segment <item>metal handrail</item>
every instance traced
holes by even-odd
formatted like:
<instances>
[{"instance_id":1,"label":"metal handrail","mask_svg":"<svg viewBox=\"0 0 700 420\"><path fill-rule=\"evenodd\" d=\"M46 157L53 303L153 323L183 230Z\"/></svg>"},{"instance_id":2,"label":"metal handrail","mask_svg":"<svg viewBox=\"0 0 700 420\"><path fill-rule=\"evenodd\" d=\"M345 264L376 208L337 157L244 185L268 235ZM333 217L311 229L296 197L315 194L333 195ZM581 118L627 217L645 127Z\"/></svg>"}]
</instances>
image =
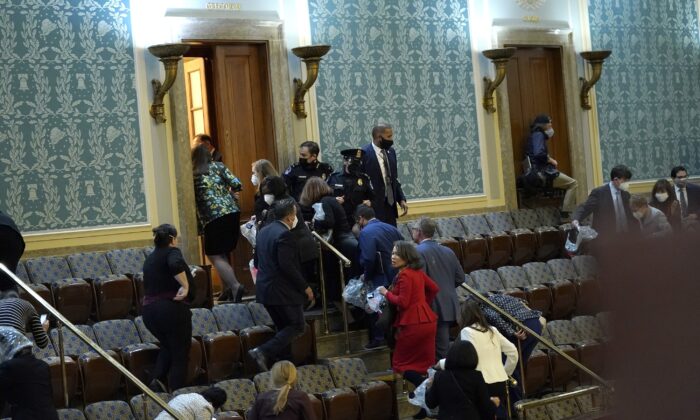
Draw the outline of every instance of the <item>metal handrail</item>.
<instances>
[{"instance_id":1,"label":"metal handrail","mask_svg":"<svg viewBox=\"0 0 700 420\"><path fill-rule=\"evenodd\" d=\"M526 410L569 399L587 395L590 394L600 393L601 390L599 386L591 386L583 389L567 392L558 395L521 403L516 403L516 408L519 418L523 418L526 419L526 412L524 416L523 414ZM596 407L594 411L600 411L600 408Z\"/></svg>"},{"instance_id":2,"label":"metal handrail","mask_svg":"<svg viewBox=\"0 0 700 420\"><path fill-rule=\"evenodd\" d=\"M325 328L325 335L329 334L328 314L327 301L325 286L325 277L323 269L323 260L322 247L324 246L338 257L341 290L345 289L344 267L351 267L351 261L346 257L336 248L327 241L315 231L311 231L312 235L316 238L320 245L319 249L320 267L319 271L321 283L322 299L322 309ZM341 307L344 330L345 338L345 350L346 354L350 354L350 344L347 305L345 299L341 297Z\"/></svg>"},{"instance_id":3,"label":"metal handrail","mask_svg":"<svg viewBox=\"0 0 700 420\"><path fill-rule=\"evenodd\" d=\"M98 345L94 342L58 311L11 271L2 263L0 263L0 270L4 271L10 278L59 321L59 339L62 335L60 324L62 323L82 341L87 344L119 371L135 385L145 394L154 401L173 417L179 420L185 419L127 369L117 361ZM64 394L66 393L66 378L62 340L59 347L63 378Z\"/></svg>"},{"instance_id":4,"label":"metal handrail","mask_svg":"<svg viewBox=\"0 0 700 420\"><path fill-rule=\"evenodd\" d=\"M610 383L582 364L561 350L551 342L525 325L521 322L489 300L477 290L465 283L459 285L482 302L486 304L520 328L537 339L540 342L577 367L582 370L604 386L606 389L614 390L614 387Z\"/></svg>"}]
</instances>

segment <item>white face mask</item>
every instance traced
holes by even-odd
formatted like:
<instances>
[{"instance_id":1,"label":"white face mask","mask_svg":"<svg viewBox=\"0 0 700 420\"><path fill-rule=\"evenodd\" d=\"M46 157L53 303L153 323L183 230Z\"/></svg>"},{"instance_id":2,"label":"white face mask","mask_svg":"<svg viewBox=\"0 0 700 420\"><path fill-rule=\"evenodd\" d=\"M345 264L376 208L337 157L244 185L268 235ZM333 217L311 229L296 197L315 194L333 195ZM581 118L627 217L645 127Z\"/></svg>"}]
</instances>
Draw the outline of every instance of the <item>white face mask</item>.
<instances>
[{"instance_id":1,"label":"white face mask","mask_svg":"<svg viewBox=\"0 0 700 420\"><path fill-rule=\"evenodd\" d=\"M555 132L553 128L548 128L550 129L545 130L545 134L550 138L553 137Z\"/></svg>"},{"instance_id":2,"label":"white face mask","mask_svg":"<svg viewBox=\"0 0 700 420\"><path fill-rule=\"evenodd\" d=\"M641 220L643 218L644 214L643 212L639 211L635 211L634 213L633 211L633 215L637 220Z\"/></svg>"},{"instance_id":3,"label":"white face mask","mask_svg":"<svg viewBox=\"0 0 700 420\"><path fill-rule=\"evenodd\" d=\"M668 198L668 193L664 192L665 193L656 193L655 196L656 200L662 203L666 201Z\"/></svg>"},{"instance_id":4,"label":"white face mask","mask_svg":"<svg viewBox=\"0 0 700 420\"><path fill-rule=\"evenodd\" d=\"M298 222L298 219L296 215L295 216L292 222L291 229L293 229L297 226Z\"/></svg>"},{"instance_id":5,"label":"white face mask","mask_svg":"<svg viewBox=\"0 0 700 420\"><path fill-rule=\"evenodd\" d=\"M264 200L268 205L272 205L273 201L274 203L274 198L275 198L273 194L264 194L264 197L263 195Z\"/></svg>"},{"instance_id":6,"label":"white face mask","mask_svg":"<svg viewBox=\"0 0 700 420\"><path fill-rule=\"evenodd\" d=\"M629 182L624 182L620 184L619 185L618 189L622 191L628 191L629 189Z\"/></svg>"},{"instance_id":7,"label":"white face mask","mask_svg":"<svg viewBox=\"0 0 700 420\"><path fill-rule=\"evenodd\" d=\"M254 186L258 186L259 182L257 175L254 172L251 176L251 181Z\"/></svg>"}]
</instances>

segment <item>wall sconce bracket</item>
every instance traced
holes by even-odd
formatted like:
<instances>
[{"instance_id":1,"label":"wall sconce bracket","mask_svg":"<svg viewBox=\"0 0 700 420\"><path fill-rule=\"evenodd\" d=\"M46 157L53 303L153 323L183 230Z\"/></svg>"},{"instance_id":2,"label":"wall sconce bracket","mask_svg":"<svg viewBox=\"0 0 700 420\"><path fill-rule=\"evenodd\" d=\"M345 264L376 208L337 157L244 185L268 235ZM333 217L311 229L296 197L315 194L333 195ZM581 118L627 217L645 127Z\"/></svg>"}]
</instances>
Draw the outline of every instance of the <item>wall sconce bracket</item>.
<instances>
[{"instance_id":1,"label":"wall sconce bracket","mask_svg":"<svg viewBox=\"0 0 700 420\"><path fill-rule=\"evenodd\" d=\"M293 78L295 94L292 106L292 111L296 114L298 118L306 118L305 103L304 97L306 93L313 85L318 77L319 65L322 57L327 54L331 47L330 45L313 45L294 48L292 50L293 54L300 58L305 63L307 71L307 79L303 83L301 79Z\"/></svg>"},{"instance_id":2,"label":"wall sconce bracket","mask_svg":"<svg viewBox=\"0 0 700 420\"><path fill-rule=\"evenodd\" d=\"M494 103L493 95L497 87L501 84L505 77L507 64L510 59L517 49L512 47L508 47L506 48L493 49L483 51L482 54L487 58L493 62L496 68L496 76L494 80L484 77L485 87L483 102L483 106L488 113L494 113L496 110Z\"/></svg>"},{"instance_id":3,"label":"wall sconce bracket","mask_svg":"<svg viewBox=\"0 0 700 420\"><path fill-rule=\"evenodd\" d=\"M582 82L581 94L580 95L582 108L589 111L591 108L589 96L590 89L597 83L601 76L603 63L607 57L609 57L612 51L608 50L603 50L599 51L595 51L581 52L580 54L584 60L590 64L592 68L592 77L588 80L582 77L580 79Z\"/></svg>"},{"instance_id":4,"label":"wall sconce bracket","mask_svg":"<svg viewBox=\"0 0 700 420\"><path fill-rule=\"evenodd\" d=\"M163 123L167 120L164 116L164 111L163 98L174 82L177 74L178 63L184 54L189 50L189 46L185 44L161 44L148 47L148 51L162 62L164 66L166 75L165 79L162 83L155 78L151 81L154 94L154 98L149 113L155 119L156 123Z\"/></svg>"}]
</instances>

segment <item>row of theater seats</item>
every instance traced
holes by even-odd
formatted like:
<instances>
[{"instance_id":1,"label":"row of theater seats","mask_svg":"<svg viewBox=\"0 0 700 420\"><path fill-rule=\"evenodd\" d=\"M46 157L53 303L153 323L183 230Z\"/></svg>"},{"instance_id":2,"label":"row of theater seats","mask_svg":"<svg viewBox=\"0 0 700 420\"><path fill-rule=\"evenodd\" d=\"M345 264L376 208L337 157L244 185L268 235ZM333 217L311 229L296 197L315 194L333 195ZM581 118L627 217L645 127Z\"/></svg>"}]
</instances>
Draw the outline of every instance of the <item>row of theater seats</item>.
<instances>
[{"instance_id":1,"label":"row of theater seats","mask_svg":"<svg viewBox=\"0 0 700 420\"><path fill-rule=\"evenodd\" d=\"M143 294L143 283L141 274L146 256L152 252L152 247L140 248L118 249L102 252L79 253L61 257L43 257L30 259L20 262L17 269L17 275L45 300L51 304L73 323L84 324L92 316L98 321L125 318L131 313L139 313ZM192 266L197 297L191 306L196 307L211 307L213 303L210 276L207 268ZM22 291L21 297L32 302L40 313L46 313L45 309L39 305L27 294Z\"/></svg>"},{"instance_id":2,"label":"row of theater seats","mask_svg":"<svg viewBox=\"0 0 700 420\"><path fill-rule=\"evenodd\" d=\"M436 239L453 250L460 260L466 273L483 268L495 269L507 265L521 265L533 261L545 261L561 256L566 235L566 231L571 225L562 224L559 212L556 208L547 207L534 209L519 209L508 212L496 212L435 219L437 227ZM410 222L398 224L399 229L407 240L411 240Z\"/></svg>"},{"instance_id":3,"label":"row of theater seats","mask_svg":"<svg viewBox=\"0 0 700 420\"><path fill-rule=\"evenodd\" d=\"M187 384L210 383L239 375L253 375L258 365L248 356L247 351L269 340L274 334L272 320L263 305L254 302L247 304L227 304L217 305L212 309L192 308L192 339L187 372ZM121 394L133 395L139 390L130 383L102 357L67 329L62 328L66 366L68 395L72 401L80 392L84 404L113 398ZM100 321L92 325L76 325L80 330L119 361L133 374L143 382L147 383L159 352L158 341L145 326L140 316L133 320L125 319ZM64 406L60 360L58 356L59 340L59 330L55 328L50 331L51 344L45 349L34 348L34 354L48 363L50 367L54 392L54 402L59 407ZM316 359L315 328L311 325L306 325L306 332L292 343L292 361L296 364L314 363Z\"/></svg>"},{"instance_id":4,"label":"row of theater seats","mask_svg":"<svg viewBox=\"0 0 700 420\"><path fill-rule=\"evenodd\" d=\"M577 418L592 418L583 416L599 413L601 409L602 398L594 398L592 394L587 394L572 398L548 403L544 405L524 410L524 419L547 420L555 420ZM564 393L559 392L544 394L541 398L555 397ZM534 399L524 399L515 404L517 406L528 402L535 401ZM581 386L573 389L573 391L590 388L587 386Z\"/></svg>"},{"instance_id":5,"label":"row of theater seats","mask_svg":"<svg viewBox=\"0 0 700 420\"><path fill-rule=\"evenodd\" d=\"M571 259L553 259L546 262L535 262L527 263L522 266L501 266L497 270L487 269L479 269L465 275L465 283L483 293L503 293L526 300L531 308L541 311L546 318L551 319L567 318L573 314L593 314L600 310L599 282L597 278L597 267L595 258L591 256L576 256ZM463 287L457 287L458 294L467 297L468 293Z\"/></svg>"},{"instance_id":6,"label":"row of theater seats","mask_svg":"<svg viewBox=\"0 0 700 420\"><path fill-rule=\"evenodd\" d=\"M559 320L548 322L542 335L571 357L579 362L600 376L605 374L604 353L612 338L610 327L610 312L600 312L594 316L590 315L577 316L569 320ZM581 371L574 365L539 342L525 366L525 386L528 395L536 395L544 389L554 389L567 386L573 381L583 384L595 383L586 373Z\"/></svg>"},{"instance_id":7,"label":"row of theater seats","mask_svg":"<svg viewBox=\"0 0 700 420\"><path fill-rule=\"evenodd\" d=\"M297 388L309 395L318 420L387 420L395 418L397 410L396 395L393 383L371 380L363 361L358 358L327 360L327 364L299 366ZM64 420L100 420L125 419L151 420L161 411L161 407L141 393L131 398L129 403L112 400L86 405L84 412L77 409L59 409L59 419ZM241 419L252 406L258 394L271 389L270 372L256 374L253 379L233 379L221 381L213 384L223 389L227 395L227 402L216 415L216 419ZM180 389L171 394L160 393L159 397L166 401L180 394L204 391L207 386L195 386Z\"/></svg>"}]
</instances>

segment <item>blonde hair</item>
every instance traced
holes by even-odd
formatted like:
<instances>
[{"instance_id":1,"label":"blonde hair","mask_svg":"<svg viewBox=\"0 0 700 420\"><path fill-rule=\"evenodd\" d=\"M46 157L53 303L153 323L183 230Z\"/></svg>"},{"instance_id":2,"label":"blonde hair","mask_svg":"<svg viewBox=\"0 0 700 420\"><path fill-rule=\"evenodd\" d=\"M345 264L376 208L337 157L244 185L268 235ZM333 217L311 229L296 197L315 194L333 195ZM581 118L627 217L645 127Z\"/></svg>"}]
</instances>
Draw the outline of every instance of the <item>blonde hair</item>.
<instances>
[{"instance_id":1,"label":"blonde hair","mask_svg":"<svg viewBox=\"0 0 700 420\"><path fill-rule=\"evenodd\" d=\"M268 177L279 176L279 174L270 161L266 159L262 159L255 161L252 165L253 173L257 174L258 180L258 184L257 188L259 192L263 180Z\"/></svg>"},{"instance_id":2,"label":"blonde hair","mask_svg":"<svg viewBox=\"0 0 700 420\"><path fill-rule=\"evenodd\" d=\"M283 360L274 364L271 369L271 386L279 390L275 404L273 408L274 413L278 415L283 411L287 403L287 400L290 389L296 384L297 378L297 371L293 363Z\"/></svg>"}]
</instances>

